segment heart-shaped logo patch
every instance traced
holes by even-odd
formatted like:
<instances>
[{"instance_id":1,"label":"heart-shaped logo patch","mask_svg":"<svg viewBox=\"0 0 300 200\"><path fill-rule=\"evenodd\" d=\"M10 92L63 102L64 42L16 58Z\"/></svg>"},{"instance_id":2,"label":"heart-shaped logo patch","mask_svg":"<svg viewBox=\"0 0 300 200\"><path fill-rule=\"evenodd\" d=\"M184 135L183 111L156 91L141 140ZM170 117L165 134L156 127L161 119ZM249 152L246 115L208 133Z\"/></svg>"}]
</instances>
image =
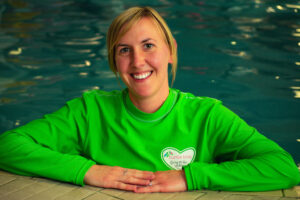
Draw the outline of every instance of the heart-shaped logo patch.
<instances>
[{"instance_id":1,"label":"heart-shaped logo patch","mask_svg":"<svg viewBox=\"0 0 300 200\"><path fill-rule=\"evenodd\" d=\"M187 165L190 163L192 163L195 157L196 152L194 148L193 147L187 148L181 151L180 151L177 149L172 147L168 147L164 149L163 149L161 153L161 157L163 161L169 168L173 169L178 170L182 169L182 167Z\"/></svg>"}]
</instances>

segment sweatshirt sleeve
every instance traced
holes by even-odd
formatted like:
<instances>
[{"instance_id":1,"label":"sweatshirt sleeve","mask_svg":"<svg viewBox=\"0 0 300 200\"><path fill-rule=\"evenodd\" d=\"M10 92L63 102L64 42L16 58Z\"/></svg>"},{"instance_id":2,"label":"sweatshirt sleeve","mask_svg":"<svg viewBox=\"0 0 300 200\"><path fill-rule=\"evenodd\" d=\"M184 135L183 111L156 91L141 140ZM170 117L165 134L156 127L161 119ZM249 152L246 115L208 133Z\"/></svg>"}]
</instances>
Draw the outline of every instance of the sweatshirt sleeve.
<instances>
[{"instance_id":1,"label":"sweatshirt sleeve","mask_svg":"<svg viewBox=\"0 0 300 200\"><path fill-rule=\"evenodd\" d=\"M54 113L46 115L41 119L35 120L21 127L6 132L0 135L0 168L17 174L31 176L39 176L62 181L69 182L80 185L84 185L83 179L86 172L95 162L87 159L82 154L82 149L84 142L86 130L86 111L82 98L78 98L67 102L66 105Z\"/></svg>"},{"instance_id":2,"label":"sweatshirt sleeve","mask_svg":"<svg viewBox=\"0 0 300 200\"><path fill-rule=\"evenodd\" d=\"M254 128L250 126L228 109L218 103L210 112L207 130L207 141L210 145L210 149L214 156L215 161L212 163L206 163L196 162L184 167L189 190L202 189L237 191L261 191L282 189L289 188L299 183L300 179L299 171L291 156L274 142L262 135Z\"/></svg>"}]
</instances>

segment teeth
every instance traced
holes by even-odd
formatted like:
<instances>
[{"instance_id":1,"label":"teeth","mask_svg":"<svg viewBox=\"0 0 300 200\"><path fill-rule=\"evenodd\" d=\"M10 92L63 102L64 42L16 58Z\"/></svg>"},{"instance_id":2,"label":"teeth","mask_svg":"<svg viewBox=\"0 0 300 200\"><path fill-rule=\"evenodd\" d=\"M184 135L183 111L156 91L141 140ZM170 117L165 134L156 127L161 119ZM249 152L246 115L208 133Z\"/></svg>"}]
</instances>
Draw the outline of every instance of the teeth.
<instances>
[{"instance_id":1,"label":"teeth","mask_svg":"<svg viewBox=\"0 0 300 200\"><path fill-rule=\"evenodd\" d=\"M138 75L133 74L133 77L136 79L140 79L138 80L144 79L151 75L151 72L147 72L147 73L138 74Z\"/></svg>"}]
</instances>

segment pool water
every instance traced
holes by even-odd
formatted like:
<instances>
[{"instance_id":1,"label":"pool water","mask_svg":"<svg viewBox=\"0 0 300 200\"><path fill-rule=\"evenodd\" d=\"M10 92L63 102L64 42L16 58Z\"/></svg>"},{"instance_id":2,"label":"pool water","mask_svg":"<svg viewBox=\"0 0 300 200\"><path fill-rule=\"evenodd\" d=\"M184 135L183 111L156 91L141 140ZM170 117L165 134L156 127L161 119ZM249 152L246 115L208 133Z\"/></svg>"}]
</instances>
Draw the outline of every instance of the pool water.
<instances>
[{"instance_id":1,"label":"pool water","mask_svg":"<svg viewBox=\"0 0 300 200\"><path fill-rule=\"evenodd\" d=\"M106 56L105 35L109 25L114 17L128 7L150 5L159 11L168 23L177 41L179 65L176 80L173 87L202 96L208 96L222 100L224 104L265 135L275 141L293 155L296 162L300 163L300 50L300 2L293 0L280 1L260 0L247 1L237 0L198 1L184 0L169 1L165 0L149 0L145 1L131 0L63 0L1 0L0 5L0 133L16 127L60 108L66 101L79 96L85 91L92 89L112 90L121 88L109 68Z\"/></svg>"}]
</instances>

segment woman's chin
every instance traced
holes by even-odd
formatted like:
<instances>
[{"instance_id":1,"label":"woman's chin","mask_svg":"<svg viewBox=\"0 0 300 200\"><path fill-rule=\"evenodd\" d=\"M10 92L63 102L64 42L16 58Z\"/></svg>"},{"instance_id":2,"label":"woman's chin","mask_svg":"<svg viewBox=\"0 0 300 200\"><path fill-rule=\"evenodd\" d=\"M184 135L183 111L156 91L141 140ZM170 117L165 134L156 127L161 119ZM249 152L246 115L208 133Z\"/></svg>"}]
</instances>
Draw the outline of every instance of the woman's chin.
<instances>
[{"instance_id":1,"label":"woman's chin","mask_svg":"<svg viewBox=\"0 0 300 200\"><path fill-rule=\"evenodd\" d=\"M143 99L147 98L151 96L151 93L147 91L134 91L132 92L131 92L133 97L136 98Z\"/></svg>"}]
</instances>

